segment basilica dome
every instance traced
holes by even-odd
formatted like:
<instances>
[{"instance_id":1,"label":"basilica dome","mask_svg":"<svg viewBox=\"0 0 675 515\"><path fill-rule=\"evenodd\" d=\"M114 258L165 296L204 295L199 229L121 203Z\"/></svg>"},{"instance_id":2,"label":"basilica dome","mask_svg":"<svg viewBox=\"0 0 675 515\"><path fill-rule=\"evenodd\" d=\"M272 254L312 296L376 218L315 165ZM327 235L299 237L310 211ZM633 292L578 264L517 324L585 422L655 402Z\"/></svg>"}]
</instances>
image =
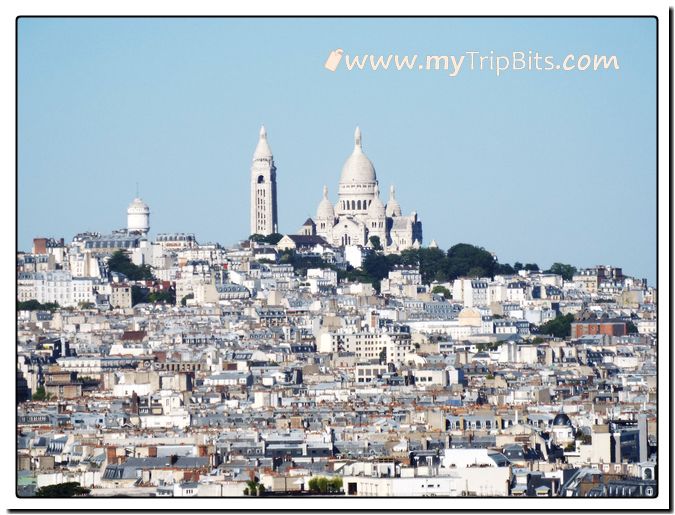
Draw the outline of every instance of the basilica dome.
<instances>
[{"instance_id":1,"label":"basilica dome","mask_svg":"<svg viewBox=\"0 0 675 515\"><path fill-rule=\"evenodd\" d=\"M323 197L317 208L316 216L317 220L333 220L335 217L334 207L328 198L328 190L327 186L324 186L323 191Z\"/></svg>"},{"instance_id":2,"label":"basilica dome","mask_svg":"<svg viewBox=\"0 0 675 515\"><path fill-rule=\"evenodd\" d=\"M342 169L340 180L341 185L372 183L377 181L375 169L372 163L367 156L363 153L361 143L361 130L357 127L355 133L355 144L353 152L347 159Z\"/></svg>"},{"instance_id":3,"label":"basilica dome","mask_svg":"<svg viewBox=\"0 0 675 515\"><path fill-rule=\"evenodd\" d=\"M367 211L367 215L371 218L385 218L385 206L379 197L379 189L376 185L375 190L375 194L373 199L368 207Z\"/></svg>"}]
</instances>

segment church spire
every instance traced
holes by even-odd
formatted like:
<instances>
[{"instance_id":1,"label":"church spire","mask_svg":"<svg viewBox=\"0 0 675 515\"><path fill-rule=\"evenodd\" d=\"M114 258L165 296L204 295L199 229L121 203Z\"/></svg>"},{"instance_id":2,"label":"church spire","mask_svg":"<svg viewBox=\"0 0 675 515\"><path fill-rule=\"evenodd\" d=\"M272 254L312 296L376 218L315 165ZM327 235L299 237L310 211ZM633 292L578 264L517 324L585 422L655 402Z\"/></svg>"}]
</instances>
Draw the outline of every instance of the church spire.
<instances>
[{"instance_id":1,"label":"church spire","mask_svg":"<svg viewBox=\"0 0 675 515\"><path fill-rule=\"evenodd\" d=\"M259 140L254 153L253 159L272 159L272 153L271 149L267 140L267 133L264 125L262 125L259 132Z\"/></svg>"},{"instance_id":2,"label":"church spire","mask_svg":"<svg viewBox=\"0 0 675 515\"><path fill-rule=\"evenodd\" d=\"M323 198L326 199L328 198L328 190L327 185L324 185L323 188Z\"/></svg>"}]
</instances>

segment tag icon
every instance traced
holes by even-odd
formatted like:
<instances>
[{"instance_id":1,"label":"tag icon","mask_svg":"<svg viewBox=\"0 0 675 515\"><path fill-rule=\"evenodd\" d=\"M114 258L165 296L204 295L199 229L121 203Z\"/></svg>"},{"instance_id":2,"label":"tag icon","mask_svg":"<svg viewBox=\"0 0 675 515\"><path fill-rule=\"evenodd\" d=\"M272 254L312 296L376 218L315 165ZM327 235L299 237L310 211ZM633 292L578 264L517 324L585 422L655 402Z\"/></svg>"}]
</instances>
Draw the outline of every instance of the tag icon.
<instances>
[{"instance_id":1,"label":"tag icon","mask_svg":"<svg viewBox=\"0 0 675 515\"><path fill-rule=\"evenodd\" d=\"M333 72L335 71L341 60L343 55L343 50L339 48L338 49L331 51L327 59L324 64L325 68Z\"/></svg>"}]
</instances>

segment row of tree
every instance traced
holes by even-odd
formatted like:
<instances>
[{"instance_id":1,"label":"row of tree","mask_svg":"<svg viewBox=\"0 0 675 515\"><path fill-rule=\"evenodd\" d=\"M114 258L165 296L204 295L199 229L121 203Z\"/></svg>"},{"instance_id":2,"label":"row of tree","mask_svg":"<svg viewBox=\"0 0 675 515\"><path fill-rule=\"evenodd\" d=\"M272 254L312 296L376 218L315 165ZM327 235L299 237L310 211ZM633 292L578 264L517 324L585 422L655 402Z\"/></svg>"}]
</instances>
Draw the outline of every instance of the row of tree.
<instances>
[{"instance_id":1,"label":"row of tree","mask_svg":"<svg viewBox=\"0 0 675 515\"><path fill-rule=\"evenodd\" d=\"M283 235L279 233L273 233L269 235L262 235L257 233L249 236L248 240L259 243L264 243L272 245L276 245L281 239Z\"/></svg>"},{"instance_id":2,"label":"row of tree","mask_svg":"<svg viewBox=\"0 0 675 515\"><path fill-rule=\"evenodd\" d=\"M367 256L359 270L351 268L341 275L346 279L374 284L379 290L379 282L388 276L389 271L397 265L419 265L423 283L429 284L435 281L440 282L448 282L460 277L493 277L500 274L505 275L515 274L521 270L526 270L535 272L540 270L536 263L524 263L516 262L512 265L499 263L491 253L480 247L460 242L446 251L436 248L407 249L400 254L390 254L374 253ZM573 266L556 263L551 268L544 272L561 274L566 280L570 280L576 271Z\"/></svg>"},{"instance_id":3,"label":"row of tree","mask_svg":"<svg viewBox=\"0 0 675 515\"><path fill-rule=\"evenodd\" d=\"M279 262L292 264L294 268L301 276L305 276L308 268L325 267L338 271L338 279L373 284L378 292L381 280L387 277L390 271L397 265L410 265L419 266L422 280L426 285L435 282L448 282L460 277L493 277L497 275L512 275L522 270L535 272L541 270L537 264L516 262L512 265L499 263L491 253L480 247L460 242L446 251L436 248L407 249L400 254L390 254L386 255L381 252L375 252L366 256L360 269L349 266L346 271L329 264L317 256L307 257L292 250L281 251ZM546 273L555 273L562 276L569 281L576 272L576 267L559 263L555 263ZM448 297L450 292L446 289L436 291ZM373 244L379 243L378 239Z\"/></svg>"},{"instance_id":4,"label":"row of tree","mask_svg":"<svg viewBox=\"0 0 675 515\"><path fill-rule=\"evenodd\" d=\"M16 306L17 311L22 311L26 310L31 311L49 311L53 312L59 308L59 304L55 302L51 303L41 303L34 299L26 301L17 301Z\"/></svg>"},{"instance_id":5,"label":"row of tree","mask_svg":"<svg viewBox=\"0 0 675 515\"><path fill-rule=\"evenodd\" d=\"M310 492L315 493L324 494L339 493L342 488L343 484L342 478L336 477L329 479L325 477L315 477L309 480L308 485Z\"/></svg>"}]
</instances>

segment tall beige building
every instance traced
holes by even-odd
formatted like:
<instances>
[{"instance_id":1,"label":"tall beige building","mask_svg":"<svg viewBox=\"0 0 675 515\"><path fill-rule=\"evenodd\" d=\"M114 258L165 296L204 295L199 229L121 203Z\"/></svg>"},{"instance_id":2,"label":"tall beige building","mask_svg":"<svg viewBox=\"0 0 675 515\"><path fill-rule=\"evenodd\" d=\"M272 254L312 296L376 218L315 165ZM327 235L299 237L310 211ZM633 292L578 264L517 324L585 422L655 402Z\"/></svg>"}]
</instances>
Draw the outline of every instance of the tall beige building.
<instances>
[{"instance_id":1,"label":"tall beige building","mask_svg":"<svg viewBox=\"0 0 675 515\"><path fill-rule=\"evenodd\" d=\"M262 126L259 135L259 140L253 155L251 170L251 199L250 222L250 234L256 234L267 235L278 232L277 205L276 170L271 149L267 140L267 134L264 126Z\"/></svg>"}]
</instances>

